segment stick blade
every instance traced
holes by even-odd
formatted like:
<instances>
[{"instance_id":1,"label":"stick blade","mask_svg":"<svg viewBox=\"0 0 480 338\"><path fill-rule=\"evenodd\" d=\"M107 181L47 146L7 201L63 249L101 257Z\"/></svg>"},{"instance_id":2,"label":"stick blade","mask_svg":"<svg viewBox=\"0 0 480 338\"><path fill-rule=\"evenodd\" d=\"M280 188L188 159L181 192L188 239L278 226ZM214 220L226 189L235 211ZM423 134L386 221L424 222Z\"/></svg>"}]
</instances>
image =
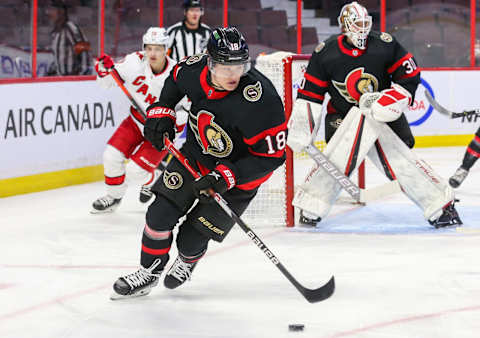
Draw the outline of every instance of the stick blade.
<instances>
[{"instance_id":1,"label":"stick blade","mask_svg":"<svg viewBox=\"0 0 480 338\"><path fill-rule=\"evenodd\" d=\"M313 290L311 289L307 289L305 288L302 293L305 298L306 298L308 302L313 303L319 302L327 299L334 293L335 289L335 283L334 276L332 276L330 280L324 285L319 288Z\"/></svg>"}]
</instances>

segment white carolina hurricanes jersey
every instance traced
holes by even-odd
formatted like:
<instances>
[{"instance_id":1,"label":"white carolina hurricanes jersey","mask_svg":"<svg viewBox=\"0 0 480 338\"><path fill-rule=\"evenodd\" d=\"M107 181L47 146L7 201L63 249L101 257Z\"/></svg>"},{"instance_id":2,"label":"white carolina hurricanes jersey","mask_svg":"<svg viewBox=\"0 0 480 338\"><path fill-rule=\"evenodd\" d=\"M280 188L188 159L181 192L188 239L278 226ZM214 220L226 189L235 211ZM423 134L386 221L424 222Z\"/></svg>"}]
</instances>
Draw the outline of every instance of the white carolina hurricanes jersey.
<instances>
[{"instance_id":1,"label":"white carolina hurricanes jersey","mask_svg":"<svg viewBox=\"0 0 480 338\"><path fill-rule=\"evenodd\" d=\"M126 87L138 104L146 111L146 108L157 101L159 97L165 81L169 75L171 70L176 64L174 60L167 56L167 64L163 72L158 74L154 74L144 52L140 51L129 54L122 60L114 65L123 80ZM112 76L106 76L102 78L97 75L97 83L103 88L109 88L116 85ZM138 112L131 105L130 113L134 120L143 132L143 126L145 119L142 114ZM186 115L186 113L178 111L184 105L188 109L186 97L177 105L177 112L182 121L181 115Z\"/></svg>"}]
</instances>

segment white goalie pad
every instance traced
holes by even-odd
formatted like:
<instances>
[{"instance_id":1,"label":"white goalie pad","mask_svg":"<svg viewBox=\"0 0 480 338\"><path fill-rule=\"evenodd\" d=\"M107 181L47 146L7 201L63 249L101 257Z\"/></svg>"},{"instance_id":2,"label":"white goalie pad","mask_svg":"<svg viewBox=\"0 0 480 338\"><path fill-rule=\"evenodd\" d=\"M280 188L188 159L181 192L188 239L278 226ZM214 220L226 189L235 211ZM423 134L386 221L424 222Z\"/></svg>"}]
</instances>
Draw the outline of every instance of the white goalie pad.
<instances>
[{"instance_id":1,"label":"white goalie pad","mask_svg":"<svg viewBox=\"0 0 480 338\"><path fill-rule=\"evenodd\" d=\"M378 131L377 122L365 117L357 107L352 107L335 133L327 145L324 154L338 169L344 173L347 171L351 173L355 171L367 154L378 137ZM292 204L304 210L323 218L327 215L332 206L336 200L340 191L341 187L337 180L325 172L322 168L315 164L310 171L304 182L297 190Z\"/></svg>"},{"instance_id":2,"label":"white goalie pad","mask_svg":"<svg viewBox=\"0 0 480 338\"><path fill-rule=\"evenodd\" d=\"M297 99L294 104L291 116L288 122L288 133L287 144L293 151L298 152L302 151L307 146L311 143L313 127L320 117L321 117L322 105L302 99Z\"/></svg>"},{"instance_id":3,"label":"white goalie pad","mask_svg":"<svg viewBox=\"0 0 480 338\"><path fill-rule=\"evenodd\" d=\"M342 123L329 142L325 151L326 157L341 170L353 172L367 155L382 173L389 172L391 177L397 180L403 192L416 204L422 209L425 219L435 220L441 213L443 207L454 199L453 189L425 162L417 157L385 123L376 121L366 116L362 119L361 110L353 106ZM337 198L341 188L337 181L316 164L308 174L304 182L297 191L292 204L304 210L323 218L327 215ZM350 168L353 154L357 156L354 168Z\"/></svg>"},{"instance_id":4,"label":"white goalie pad","mask_svg":"<svg viewBox=\"0 0 480 338\"><path fill-rule=\"evenodd\" d=\"M425 219L436 219L441 213L443 207L450 202L454 200L454 194L453 190L444 179L437 175L433 169L424 161L416 156L386 124L379 123L380 132L379 135L379 146L381 149L380 154L375 148L369 153L369 157L375 165L380 166L379 168L383 173L385 167L391 168L403 191L408 197L422 209ZM374 157L380 157L379 160ZM387 165L385 162L386 157Z\"/></svg>"}]
</instances>

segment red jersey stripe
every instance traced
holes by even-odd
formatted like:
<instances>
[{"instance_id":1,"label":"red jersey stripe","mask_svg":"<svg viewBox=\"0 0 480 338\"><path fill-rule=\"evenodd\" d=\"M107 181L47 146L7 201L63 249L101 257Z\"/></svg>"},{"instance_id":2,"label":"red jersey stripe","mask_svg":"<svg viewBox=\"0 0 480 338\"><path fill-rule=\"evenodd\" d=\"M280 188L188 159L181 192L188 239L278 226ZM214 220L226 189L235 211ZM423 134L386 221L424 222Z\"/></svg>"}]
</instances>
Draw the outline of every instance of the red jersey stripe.
<instances>
[{"instance_id":1,"label":"red jersey stripe","mask_svg":"<svg viewBox=\"0 0 480 338\"><path fill-rule=\"evenodd\" d=\"M264 182L270 178L273 173L274 172L271 172L265 176L253 181L238 185L235 187L241 190L252 190L256 188L262 184Z\"/></svg>"},{"instance_id":2,"label":"red jersey stripe","mask_svg":"<svg viewBox=\"0 0 480 338\"><path fill-rule=\"evenodd\" d=\"M298 93L299 93L306 96L320 100L324 101L324 96L319 94L318 94L308 91L302 89L298 89Z\"/></svg>"},{"instance_id":3,"label":"red jersey stripe","mask_svg":"<svg viewBox=\"0 0 480 338\"><path fill-rule=\"evenodd\" d=\"M264 139L267 135L274 136L279 132L286 129L287 122L286 121L280 125L266 130L250 138L244 138L244 142L249 145L253 145L259 141L259 140Z\"/></svg>"},{"instance_id":4,"label":"red jersey stripe","mask_svg":"<svg viewBox=\"0 0 480 338\"><path fill-rule=\"evenodd\" d=\"M329 82L328 81L324 81L317 78L312 75L305 73L304 76L307 81L311 82L320 87L328 87Z\"/></svg>"},{"instance_id":5,"label":"red jersey stripe","mask_svg":"<svg viewBox=\"0 0 480 338\"><path fill-rule=\"evenodd\" d=\"M387 70L387 71L390 75L392 73L400 67L405 60L409 60L408 59L413 57L414 56L410 53L407 53L406 55L397 61L390 67Z\"/></svg>"}]
</instances>

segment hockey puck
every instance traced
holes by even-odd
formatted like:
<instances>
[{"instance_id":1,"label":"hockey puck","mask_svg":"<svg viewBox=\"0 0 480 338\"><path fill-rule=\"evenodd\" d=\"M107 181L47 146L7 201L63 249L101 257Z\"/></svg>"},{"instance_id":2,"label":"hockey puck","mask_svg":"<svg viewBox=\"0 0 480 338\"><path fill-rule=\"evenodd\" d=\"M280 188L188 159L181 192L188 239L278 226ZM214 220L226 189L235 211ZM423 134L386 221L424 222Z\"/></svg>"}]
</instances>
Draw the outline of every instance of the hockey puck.
<instances>
[{"instance_id":1,"label":"hockey puck","mask_svg":"<svg viewBox=\"0 0 480 338\"><path fill-rule=\"evenodd\" d=\"M305 324L289 324L288 329L289 327L289 331L303 331L305 326L303 325Z\"/></svg>"}]
</instances>

